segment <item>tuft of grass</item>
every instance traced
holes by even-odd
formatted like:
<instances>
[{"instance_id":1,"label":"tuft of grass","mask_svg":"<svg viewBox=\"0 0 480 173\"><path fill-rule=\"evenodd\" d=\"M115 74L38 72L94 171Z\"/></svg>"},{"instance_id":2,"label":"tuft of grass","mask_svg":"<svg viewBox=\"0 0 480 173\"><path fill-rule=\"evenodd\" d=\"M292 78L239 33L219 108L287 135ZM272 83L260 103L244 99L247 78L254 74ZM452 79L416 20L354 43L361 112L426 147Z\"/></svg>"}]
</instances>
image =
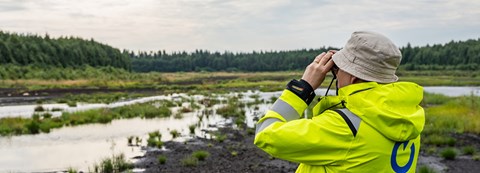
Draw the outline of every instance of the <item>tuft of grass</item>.
<instances>
[{"instance_id":1,"label":"tuft of grass","mask_svg":"<svg viewBox=\"0 0 480 173\"><path fill-rule=\"evenodd\" d=\"M165 164L167 160L167 157L164 155L159 155L157 159L160 164Z\"/></svg>"},{"instance_id":2,"label":"tuft of grass","mask_svg":"<svg viewBox=\"0 0 480 173\"><path fill-rule=\"evenodd\" d=\"M419 173L436 173L435 170L425 165L422 165L418 170Z\"/></svg>"},{"instance_id":3,"label":"tuft of grass","mask_svg":"<svg viewBox=\"0 0 480 173\"><path fill-rule=\"evenodd\" d=\"M175 119L182 119L183 117L182 113L176 113L174 116Z\"/></svg>"},{"instance_id":4,"label":"tuft of grass","mask_svg":"<svg viewBox=\"0 0 480 173\"><path fill-rule=\"evenodd\" d=\"M253 128L247 128L247 130L246 130L248 135L254 135L255 133L255 129Z\"/></svg>"},{"instance_id":5,"label":"tuft of grass","mask_svg":"<svg viewBox=\"0 0 480 173\"><path fill-rule=\"evenodd\" d=\"M447 148L443 150L442 150L440 154L441 156L442 157L447 160L455 160L455 159L457 155L457 153L455 149L451 148Z\"/></svg>"},{"instance_id":6,"label":"tuft of grass","mask_svg":"<svg viewBox=\"0 0 480 173\"><path fill-rule=\"evenodd\" d=\"M134 136L131 136L127 137L128 146L133 146L133 142Z\"/></svg>"},{"instance_id":7,"label":"tuft of grass","mask_svg":"<svg viewBox=\"0 0 480 173\"><path fill-rule=\"evenodd\" d=\"M463 148L463 153L466 155L474 155L476 151L475 152L475 147L471 146L467 146Z\"/></svg>"},{"instance_id":8,"label":"tuft of grass","mask_svg":"<svg viewBox=\"0 0 480 173\"><path fill-rule=\"evenodd\" d=\"M118 155L113 155L112 158L106 158L102 160L101 160L100 164L94 164L94 172L97 173L112 173L125 172L129 170L133 169L134 166L133 163L127 161L123 153Z\"/></svg>"},{"instance_id":9,"label":"tuft of grass","mask_svg":"<svg viewBox=\"0 0 480 173\"><path fill-rule=\"evenodd\" d=\"M34 110L36 112L42 112L46 110L43 106L39 105L35 107Z\"/></svg>"},{"instance_id":10,"label":"tuft of grass","mask_svg":"<svg viewBox=\"0 0 480 173\"><path fill-rule=\"evenodd\" d=\"M189 124L189 128L190 134L195 134L196 125L194 124L190 125Z\"/></svg>"},{"instance_id":11,"label":"tuft of grass","mask_svg":"<svg viewBox=\"0 0 480 173\"><path fill-rule=\"evenodd\" d=\"M215 140L216 140L221 143L227 138L227 135L226 134L216 133L215 136Z\"/></svg>"},{"instance_id":12,"label":"tuft of grass","mask_svg":"<svg viewBox=\"0 0 480 173\"><path fill-rule=\"evenodd\" d=\"M184 166L190 167L194 167L198 165L198 159L192 156L188 156L183 159L181 161Z\"/></svg>"},{"instance_id":13,"label":"tuft of grass","mask_svg":"<svg viewBox=\"0 0 480 173\"><path fill-rule=\"evenodd\" d=\"M237 151L233 151L232 150L231 155L235 157L238 156L238 152Z\"/></svg>"},{"instance_id":14,"label":"tuft of grass","mask_svg":"<svg viewBox=\"0 0 480 173\"><path fill-rule=\"evenodd\" d=\"M476 155L472 156L472 159L475 161L480 161L480 155Z\"/></svg>"},{"instance_id":15,"label":"tuft of grass","mask_svg":"<svg viewBox=\"0 0 480 173\"><path fill-rule=\"evenodd\" d=\"M171 133L169 134L171 134L173 139L174 139L180 136L180 134L177 130L173 130L169 132Z\"/></svg>"},{"instance_id":16,"label":"tuft of grass","mask_svg":"<svg viewBox=\"0 0 480 173\"><path fill-rule=\"evenodd\" d=\"M432 155L436 153L437 152L437 148L435 147L430 147L426 149L426 153L430 155Z\"/></svg>"},{"instance_id":17,"label":"tuft of grass","mask_svg":"<svg viewBox=\"0 0 480 173\"><path fill-rule=\"evenodd\" d=\"M192 156L196 158L200 161L204 161L209 155L210 157L210 153L206 151L202 150L199 150L194 152L193 151Z\"/></svg>"},{"instance_id":18,"label":"tuft of grass","mask_svg":"<svg viewBox=\"0 0 480 173\"><path fill-rule=\"evenodd\" d=\"M69 173L76 173L79 172L75 169L71 167L69 167L66 172Z\"/></svg>"}]
</instances>

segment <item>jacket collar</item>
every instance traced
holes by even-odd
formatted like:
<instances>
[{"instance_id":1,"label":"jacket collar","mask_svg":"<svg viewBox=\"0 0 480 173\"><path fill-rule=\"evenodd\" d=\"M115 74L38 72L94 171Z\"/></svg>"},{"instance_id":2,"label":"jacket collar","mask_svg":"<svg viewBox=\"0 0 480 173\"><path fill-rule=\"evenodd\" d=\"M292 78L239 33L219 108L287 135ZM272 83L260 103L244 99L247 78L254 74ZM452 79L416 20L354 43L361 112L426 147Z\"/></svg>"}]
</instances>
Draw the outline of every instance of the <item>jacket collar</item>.
<instances>
[{"instance_id":1,"label":"jacket collar","mask_svg":"<svg viewBox=\"0 0 480 173\"><path fill-rule=\"evenodd\" d=\"M347 86L345 86L339 89L339 96L349 96L356 93L380 86L379 85L377 82L363 82L361 83L351 84Z\"/></svg>"}]
</instances>

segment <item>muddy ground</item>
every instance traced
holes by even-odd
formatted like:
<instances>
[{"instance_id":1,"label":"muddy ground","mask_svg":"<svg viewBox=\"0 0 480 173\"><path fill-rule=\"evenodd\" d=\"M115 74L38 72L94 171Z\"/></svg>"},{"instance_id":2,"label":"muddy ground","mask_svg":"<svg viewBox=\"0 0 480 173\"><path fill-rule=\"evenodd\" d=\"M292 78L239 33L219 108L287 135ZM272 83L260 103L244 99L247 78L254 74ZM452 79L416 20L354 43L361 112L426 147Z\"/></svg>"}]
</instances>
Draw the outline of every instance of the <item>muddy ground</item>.
<instances>
[{"instance_id":1,"label":"muddy ground","mask_svg":"<svg viewBox=\"0 0 480 173\"><path fill-rule=\"evenodd\" d=\"M298 164L270 157L270 156L253 145L254 134L249 134L243 130L235 130L231 128L222 128L218 130L227 136L226 141L220 142L212 139L198 138L192 139L184 143L174 142L166 142L165 145L166 150L156 150L148 151L145 156L136 163L134 167L145 169L146 173L161 172L230 172L236 173L259 172L295 172L296 168ZM460 156L453 160L445 160L437 156L423 154L420 156L418 168L425 164L439 173L443 172L448 173L476 173L480 172L480 161L473 160L471 156ZM203 161L199 161L197 166L185 166L181 160L189 156L194 152L199 150L209 151L210 155ZM480 145L477 135L473 138L466 136L459 137L460 143L476 144ZM167 159L166 164L160 164L157 158L160 155L164 155ZM234 152L238 153L236 155L232 154Z\"/></svg>"}]
</instances>

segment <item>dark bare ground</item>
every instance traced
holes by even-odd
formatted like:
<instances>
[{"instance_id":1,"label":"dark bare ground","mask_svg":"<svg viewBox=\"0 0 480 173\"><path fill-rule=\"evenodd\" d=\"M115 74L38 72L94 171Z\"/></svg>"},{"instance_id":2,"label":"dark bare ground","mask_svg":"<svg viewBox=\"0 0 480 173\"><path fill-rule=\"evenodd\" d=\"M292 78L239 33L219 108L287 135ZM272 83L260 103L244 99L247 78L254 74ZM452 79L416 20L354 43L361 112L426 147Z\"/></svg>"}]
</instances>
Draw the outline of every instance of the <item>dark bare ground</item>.
<instances>
[{"instance_id":1,"label":"dark bare ground","mask_svg":"<svg viewBox=\"0 0 480 173\"><path fill-rule=\"evenodd\" d=\"M134 166L138 168L145 168L147 173L154 172L217 172L222 173L227 172L231 173L268 172L295 172L296 168L298 164L270 157L269 155L256 147L253 143L254 135L241 130L236 130L229 128L223 128L219 130L222 134L227 134L227 138L224 142L219 142L213 139L195 138L185 143L173 142L170 141L165 143L166 151L150 151ZM182 159L190 156L193 152L199 150L203 150L209 152L210 156L203 161L199 161L197 166L186 166L182 163ZM157 158L160 155L164 155L167 159L166 164L160 164ZM238 153L235 156L234 152Z\"/></svg>"}]
</instances>

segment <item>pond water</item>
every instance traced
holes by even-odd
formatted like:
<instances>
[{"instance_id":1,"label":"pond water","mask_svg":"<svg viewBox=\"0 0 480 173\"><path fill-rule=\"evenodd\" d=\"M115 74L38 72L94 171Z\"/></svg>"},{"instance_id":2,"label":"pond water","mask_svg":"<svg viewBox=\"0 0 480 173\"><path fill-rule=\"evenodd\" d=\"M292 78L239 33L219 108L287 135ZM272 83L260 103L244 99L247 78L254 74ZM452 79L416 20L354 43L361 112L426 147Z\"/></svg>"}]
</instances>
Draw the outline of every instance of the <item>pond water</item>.
<instances>
[{"instance_id":1,"label":"pond water","mask_svg":"<svg viewBox=\"0 0 480 173\"><path fill-rule=\"evenodd\" d=\"M92 124L56 129L52 129L50 133L43 133L35 135L28 135L5 137L0 137L0 153L2 153L2 157L0 157L0 172L42 172L61 171L70 168L88 172L92 169L94 164L100 162L102 158L110 157L114 154L124 153L127 158L132 158L144 155L145 151L146 142L148 138L148 133L159 130L162 135L162 141L168 141L170 140L181 141L192 137L189 130L188 126L195 124L197 125L195 132L195 136L210 137L204 130L211 130L232 122L223 118L214 111L223 106L226 98L235 95L239 93L231 93L224 95L220 95L216 98L223 101L219 104L215 105L209 109L213 111L210 115L205 116L200 120L200 116L204 115L206 108L202 106L198 110L188 113L183 113L183 118L176 120L173 116L168 118L144 119L138 118L114 120L110 123L106 124ZM167 96L161 96L142 98L125 102L114 103L109 105L101 104L89 104L79 105L75 108L63 107L65 111L83 110L104 107L116 107L136 103L157 100L174 100L177 96L181 96L189 99L200 100L205 97L198 95L192 96L182 95L171 95ZM247 118L247 126L254 127L254 116L258 116L268 108L271 103L264 102L255 106L245 107ZM257 95L261 99L268 101L273 96L278 97L282 92L271 92L267 93L253 92L245 92L240 100L247 103L255 101L251 95ZM26 105L15 107L9 105L2 115L9 115L5 112L15 109L32 114L33 110L36 105ZM128 146L127 138L131 136L137 136L142 138L142 142L140 146ZM176 130L181 133L181 137L173 139L170 133L171 130ZM44 107L60 107L59 103L54 105L44 105ZM180 107L171 108L174 115ZM189 103L183 103L183 106L188 106ZM22 110L19 108L28 108L28 110ZM2 112L3 107L0 107L0 112Z\"/></svg>"},{"instance_id":2,"label":"pond water","mask_svg":"<svg viewBox=\"0 0 480 173\"><path fill-rule=\"evenodd\" d=\"M0 172L46 172L66 170L70 167L83 171L88 171L92 166L103 158L109 157L115 154L124 153L127 159L144 155L146 149L138 146L128 146L127 138L131 136L137 136L143 139L141 146L146 146L146 142L149 132L159 130L162 135L162 141L172 140L170 130L177 130L182 134L180 138L172 139L176 141L182 141L191 137L188 126L196 123L195 136L209 136L204 130L210 130L232 122L216 114L215 110L225 104L221 103L210 108L213 112L209 116L204 118L200 121L200 117L205 114L203 106L194 112L184 113L182 119L176 119L172 116L168 118L144 119L139 118L115 120L107 124L93 124L53 129L47 134L28 135L5 137L0 137ZM41 106L48 109L59 108L70 112L105 107L115 107L157 100L173 100L179 97L185 97L200 100L205 97L199 95L189 96L182 94L148 97L109 104L80 104L76 107L69 107L65 104L46 104ZM240 94L244 96L239 101L246 102L254 101L253 95L257 95L263 102L255 106L245 106L247 126L254 127L254 118L262 115L271 105L270 98L280 96L281 92L267 92L249 91ZM480 95L480 87L424 87L426 92L439 93L451 96L468 95ZM8 106L0 107L0 117L15 116L30 117L37 105L23 105L21 106ZM216 95L217 99L224 101L229 97L240 93L232 93L223 95ZM325 94L325 89L316 90L316 94ZM171 108L174 113L181 107ZM53 116L60 116L60 111ZM333 89L329 94L335 94ZM182 103L186 106L190 103Z\"/></svg>"}]
</instances>

